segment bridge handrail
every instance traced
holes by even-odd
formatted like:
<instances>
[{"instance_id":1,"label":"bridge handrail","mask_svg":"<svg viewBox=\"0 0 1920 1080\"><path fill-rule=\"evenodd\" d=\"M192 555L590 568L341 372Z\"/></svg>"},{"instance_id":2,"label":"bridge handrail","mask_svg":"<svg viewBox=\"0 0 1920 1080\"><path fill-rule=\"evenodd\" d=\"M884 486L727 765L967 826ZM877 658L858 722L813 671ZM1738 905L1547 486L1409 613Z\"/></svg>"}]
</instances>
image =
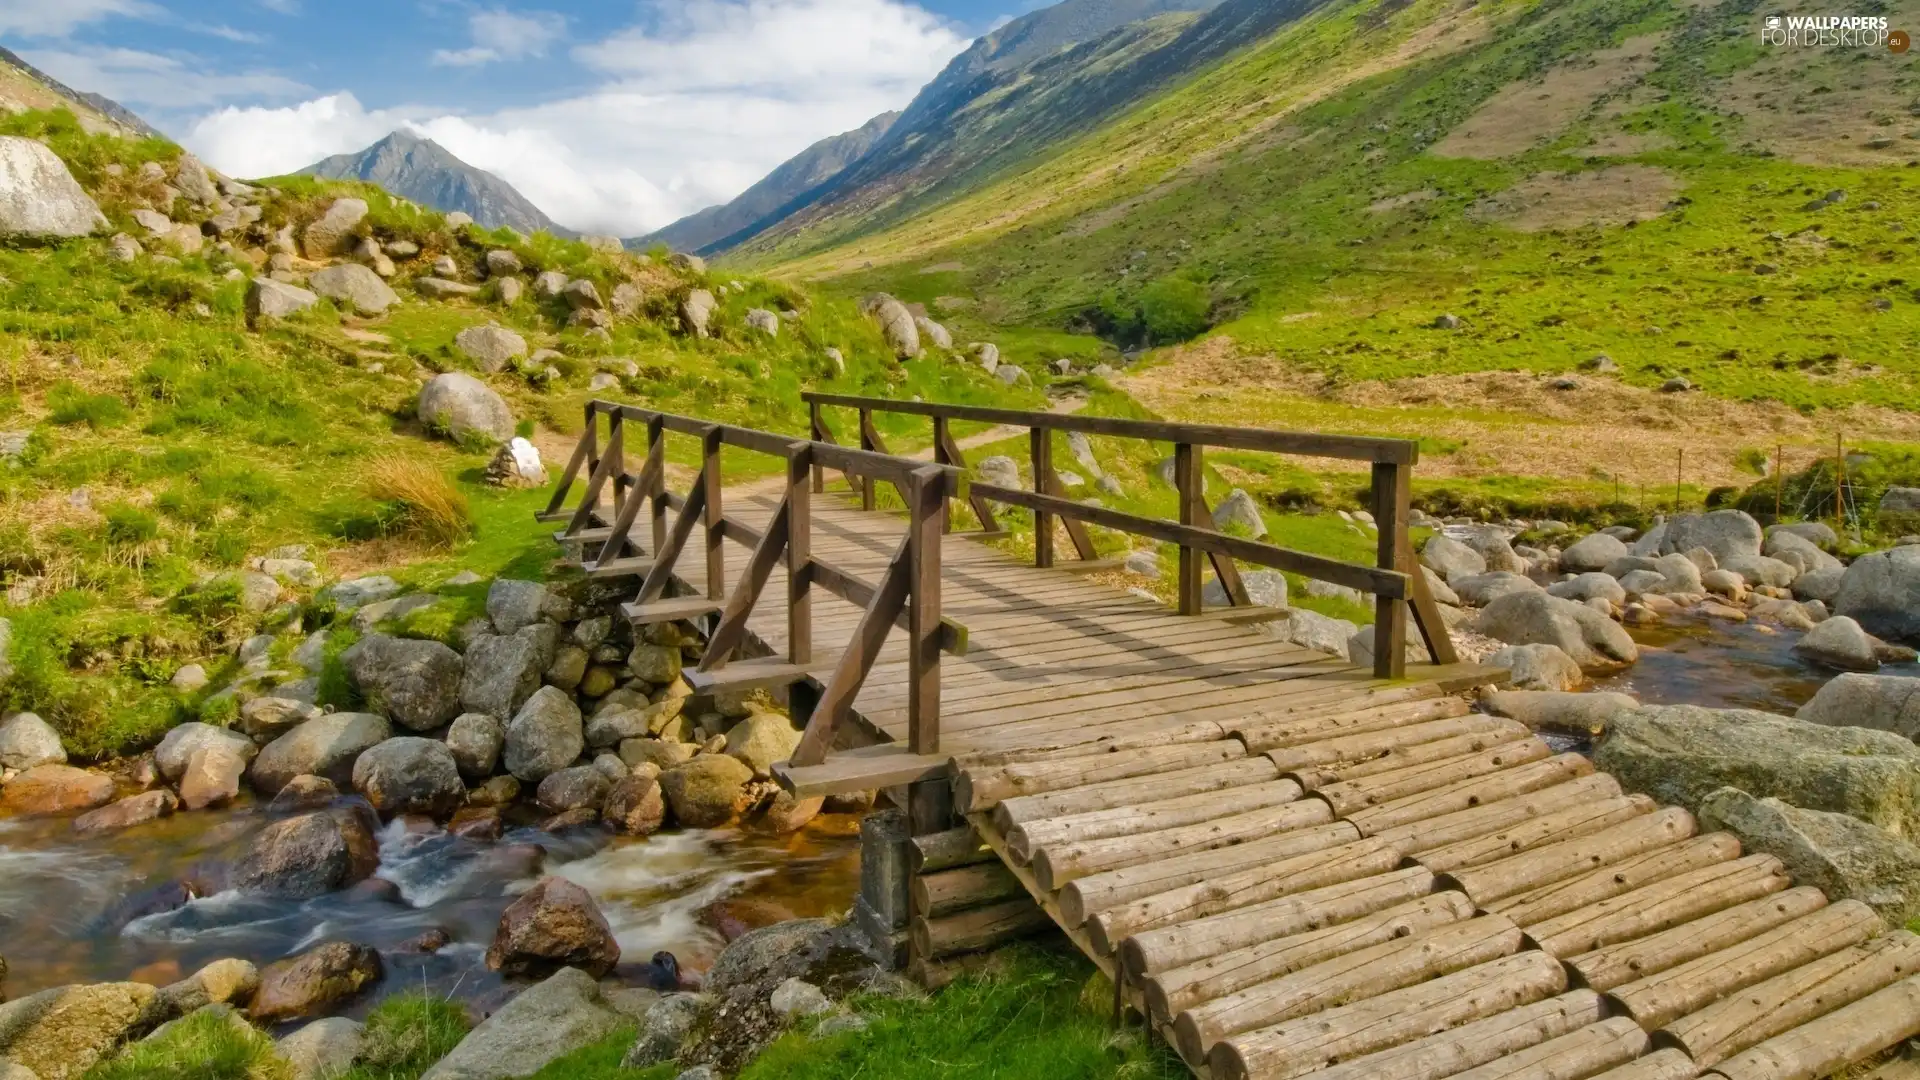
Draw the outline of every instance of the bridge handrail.
<instances>
[{"instance_id":1,"label":"bridge handrail","mask_svg":"<svg viewBox=\"0 0 1920 1080\"><path fill-rule=\"evenodd\" d=\"M991 504L1018 506L1033 512L1036 566L1054 564L1053 520L1059 519L1079 559L1092 562L1096 555L1085 525L1097 525L1179 545L1178 608L1182 614L1198 614L1202 608L1201 556L1211 564L1230 605L1250 604L1234 560L1275 568L1373 593L1375 600L1374 673L1383 678L1403 677L1409 612L1435 663L1457 663L1450 636L1410 549L1411 471L1418 459L1418 444L1410 440L1089 416L805 391L815 441L836 442L823 410L840 406L857 411L862 450L885 452L885 445L871 419L877 411L931 417L936 462L965 469L965 458L950 429L955 420L1028 427L1033 491L975 482L962 493L988 534L999 533ZM1372 511L1377 531L1377 565L1369 567L1216 532L1204 493L1203 451L1206 446L1370 462ZM1052 465L1054 430L1173 443L1174 480L1181 506L1177 523L1081 503L1068 497ZM870 510L874 505L873 485L850 473L847 480ZM814 468L814 491L823 490L822 468Z\"/></svg>"}]
</instances>

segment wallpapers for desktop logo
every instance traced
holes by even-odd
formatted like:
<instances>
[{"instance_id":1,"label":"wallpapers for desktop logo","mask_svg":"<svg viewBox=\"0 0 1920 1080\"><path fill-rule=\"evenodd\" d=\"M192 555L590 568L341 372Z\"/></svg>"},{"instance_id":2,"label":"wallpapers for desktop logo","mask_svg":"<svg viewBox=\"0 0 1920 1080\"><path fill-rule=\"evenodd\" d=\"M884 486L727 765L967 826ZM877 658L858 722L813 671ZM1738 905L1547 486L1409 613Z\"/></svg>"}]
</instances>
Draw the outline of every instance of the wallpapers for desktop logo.
<instances>
[{"instance_id":1,"label":"wallpapers for desktop logo","mask_svg":"<svg viewBox=\"0 0 1920 1080\"><path fill-rule=\"evenodd\" d=\"M1912 45L1907 31L1893 29L1885 16L1829 15L1793 15L1777 14L1764 17L1760 33L1762 45L1780 48L1843 48L1886 49L1894 53L1905 53Z\"/></svg>"}]
</instances>

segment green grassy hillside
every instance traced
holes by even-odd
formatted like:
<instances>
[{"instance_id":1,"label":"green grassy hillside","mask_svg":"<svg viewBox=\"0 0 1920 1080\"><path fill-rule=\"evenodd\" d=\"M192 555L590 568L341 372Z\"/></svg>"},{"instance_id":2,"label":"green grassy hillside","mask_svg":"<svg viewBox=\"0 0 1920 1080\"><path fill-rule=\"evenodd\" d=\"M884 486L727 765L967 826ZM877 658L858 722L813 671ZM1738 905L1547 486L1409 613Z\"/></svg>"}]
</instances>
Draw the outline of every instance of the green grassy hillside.
<instances>
[{"instance_id":1,"label":"green grassy hillside","mask_svg":"<svg viewBox=\"0 0 1920 1080\"><path fill-rule=\"evenodd\" d=\"M179 719L232 703L217 693L236 669L231 647L261 626L322 619L310 587L289 587L271 612L246 612L228 574L281 545L305 545L328 578L381 571L427 587L459 568L538 576L554 552L531 514L548 492L504 490L482 482L492 446L458 446L430 436L414 418L417 390L432 373L473 367L451 344L462 328L498 321L550 353L525 368L483 377L504 398L556 474L580 430L583 402L596 395L786 432L805 432L802 387L1031 406L1042 400L1032 389L1009 389L975 368L931 360L899 363L854 304L774 282L676 270L658 260L600 251L549 236L448 228L443 218L366 186L294 177L269 180L261 228L304 227L341 194L367 198L372 233L421 246L393 281L404 299L379 318L356 317L327 302L294 318L249 330L244 308L249 279L267 254L245 240L188 254L147 238L148 253L123 263L108 257L105 237L47 245L0 246L0 429L24 445L0 461L0 617L12 625L12 678L0 678L0 711L36 710L61 730L71 751L96 756L140 745ZM121 233L146 238L131 213L144 206L190 221L195 214L139 173L147 161L170 168L180 151L166 142L87 134L67 112L28 113L0 118L0 133L38 138L53 147ZM450 255L470 282L489 248L511 248L531 273L551 269L595 281L603 297L621 281L641 287L642 308L600 336L566 325L564 302L525 297L509 307L482 298L426 301L405 282ZM720 293L711 339L695 340L678 330L677 303L694 286ZM794 311L775 339L745 329L750 306ZM214 677L207 691L173 691L168 680L187 662L202 663ZM1007 350L1038 370L1045 357L1014 340ZM768 468L745 454L727 464L736 473ZM593 392L589 379L613 372L616 385ZM844 371L827 358L828 347L843 353Z\"/></svg>"},{"instance_id":2,"label":"green grassy hillside","mask_svg":"<svg viewBox=\"0 0 1920 1080\"><path fill-rule=\"evenodd\" d=\"M967 335L1013 326L1100 336L1123 346L1160 347L1116 384L1161 415L1423 437L1432 447L1422 477L1455 486L1540 480L1542 496L1633 501L1642 482L1671 491L1677 466L1690 496L1754 479L1753 462L1783 442L1796 469L1840 436L1851 446L1919 438L1920 203L1914 57L1880 50L1771 50L1758 45L1759 5L1648 0L1349 0L1324 6L1092 132L1033 154L1017 169L925 210L911 221L841 242L853 220L794 231L747 257L754 267L854 291L882 288L952 309ZM1920 23L1920 3L1881 4L1895 26Z\"/></svg>"}]
</instances>

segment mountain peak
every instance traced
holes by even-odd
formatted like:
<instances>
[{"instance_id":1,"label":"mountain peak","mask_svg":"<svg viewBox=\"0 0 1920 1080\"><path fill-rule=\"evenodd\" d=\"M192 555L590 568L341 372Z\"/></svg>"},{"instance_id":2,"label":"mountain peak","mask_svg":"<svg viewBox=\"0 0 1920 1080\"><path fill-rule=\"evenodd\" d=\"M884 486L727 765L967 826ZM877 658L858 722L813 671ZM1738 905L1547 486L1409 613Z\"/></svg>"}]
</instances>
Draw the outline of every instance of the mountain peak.
<instances>
[{"instance_id":1,"label":"mountain peak","mask_svg":"<svg viewBox=\"0 0 1920 1080\"><path fill-rule=\"evenodd\" d=\"M468 164L432 140L398 128L358 153L334 155L300 172L329 179L354 179L374 183L397 195L444 212L462 211L472 216L477 224L490 228L508 226L527 234L543 229L567 237L574 233L555 224L546 214L500 177Z\"/></svg>"}]
</instances>

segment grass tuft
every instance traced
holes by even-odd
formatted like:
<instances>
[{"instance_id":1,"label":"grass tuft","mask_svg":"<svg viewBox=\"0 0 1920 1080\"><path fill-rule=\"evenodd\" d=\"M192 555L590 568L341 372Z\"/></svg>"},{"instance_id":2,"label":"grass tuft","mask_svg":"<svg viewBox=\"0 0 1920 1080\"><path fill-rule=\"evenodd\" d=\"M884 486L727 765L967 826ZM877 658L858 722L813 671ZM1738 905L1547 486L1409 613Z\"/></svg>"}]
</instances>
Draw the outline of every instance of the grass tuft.
<instances>
[{"instance_id":1,"label":"grass tuft","mask_svg":"<svg viewBox=\"0 0 1920 1080\"><path fill-rule=\"evenodd\" d=\"M134 1043L119 1054L85 1072L83 1080L293 1080L290 1066L275 1054L273 1041L264 1033L251 1028L235 1014L203 1010L179 1020L157 1037Z\"/></svg>"},{"instance_id":2,"label":"grass tuft","mask_svg":"<svg viewBox=\"0 0 1920 1080\"><path fill-rule=\"evenodd\" d=\"M367 1017L363 1043L355 1067L340 1080L414 1080L453 1049L473 1026L462 1005L420 992L409 992L386 999L373 1009Z\"/></svg>"},{"instance_id":3,"label":"grass tuft","mask_svg":"<svg viewBox=\"0 0 1920 1080\"><path fill-rule=\"evenodd\" d=\"M367 465L366 493L385 507L383 534L411 540L433 549L448 549L472 535L474 524L466 496L433 464L397 453L378 456Z\"/></svg>"}]
</instances>

